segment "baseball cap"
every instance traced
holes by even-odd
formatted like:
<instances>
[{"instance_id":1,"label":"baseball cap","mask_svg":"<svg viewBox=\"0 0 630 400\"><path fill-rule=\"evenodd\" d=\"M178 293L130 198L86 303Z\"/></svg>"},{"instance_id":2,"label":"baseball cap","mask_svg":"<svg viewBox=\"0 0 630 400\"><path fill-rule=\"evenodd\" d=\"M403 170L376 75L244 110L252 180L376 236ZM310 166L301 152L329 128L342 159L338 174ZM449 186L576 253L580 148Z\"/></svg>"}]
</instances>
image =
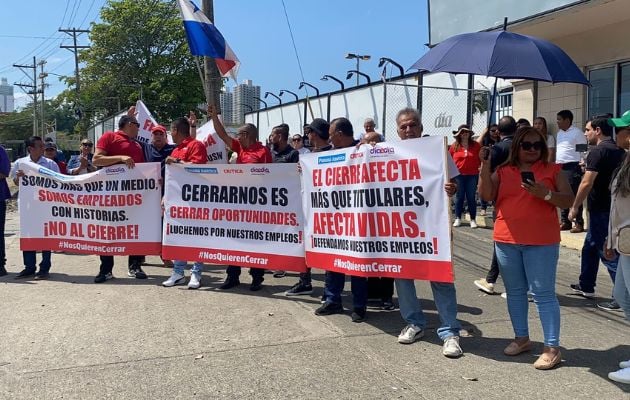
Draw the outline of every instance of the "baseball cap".
<instances>
[{"instance_id":1,"label":"baseball cap","mask_svg":"<svg viewBox=\"0 0 630 400\"><path fill-rule=\"evenodd\" d=\"M153 133L157 132L161 132L165 134L167 133L167 131L165 127L161 125L157 124L159 125L156 125L151 128L151 132Z\"/></svg>"},{"instance_id":2,"label":"baseball cap","mask_svg":"<svg viewBox=\"0 0 630 400\"><path fill-rule=\"evenodd\" d=\"M607 122L611 126L619 128L623 128L628 127L630 126L630 110L628 110L620 117L622 118L609 118Z\"/></svg>"},{"instance_id":3,"label":"baseball cap","mask_svg":"<svg viewBox=\"0 0 630 400\"><path fill-rule=\"evenodd\" d=\"M326 120L319 118L315 118L308 126L311 130L324 140L329 140L329 131L330 125Z\"/></svg>"},{"instance_id":4,"label":"baseball cap","mask_svg":"<svg viewBox=\"0 0 630 400\"><path fill-rule=\"evenodd\" d=\"M45 142L44 148L47 149L57 149L57 147L55 143L50 141L49 142Z\"/></svg>"}]
</instances>

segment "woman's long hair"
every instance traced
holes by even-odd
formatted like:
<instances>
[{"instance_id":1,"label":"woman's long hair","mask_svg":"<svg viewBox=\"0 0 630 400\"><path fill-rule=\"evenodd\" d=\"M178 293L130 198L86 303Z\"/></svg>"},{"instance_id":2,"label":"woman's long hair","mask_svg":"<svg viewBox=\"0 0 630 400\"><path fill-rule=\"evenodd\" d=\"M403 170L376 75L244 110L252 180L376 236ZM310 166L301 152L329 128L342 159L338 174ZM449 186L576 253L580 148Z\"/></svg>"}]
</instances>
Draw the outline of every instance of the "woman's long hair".
<instances>
[{"instance_id":1,"label":"woman's long hair","mask_svg":"<svg viewBox=\"0 0 630 400\"><path fill-rule=\"evenodd\" d=\"M534 124L537 120L541 121L544 127L543 129L544 131L542 132L545 137L545 142L547 139L548 131L547 122L545 118L539 116L534 119Z\"/></svg>"},{"instance_id":2,"label":"woman's long hair","mask_svg":"<svg viewBox=\"0 0 630 400\"><path fill-rule=\"evenodd\" d=\"M613 194L619 194L624 197L630 196L630 153L626 153L624 160L621 165L618 171L616 178L616 186L612 190Z\"/></svg>"},{"instance_id":3,"label":"woman's long hair","mask_svg":"<svg viewBox=\"0 0 630 400\"><path fill-rule=\"evenodd\" d=\"M461 133L457 135L456 134L454 142L452 144L454 151L458 151L462 146L463 148ZM472 136L473 136L473 132L471 130L468 137L468 145L470 148L473 141Z\"/></svg>"},{"instance_id":4,"label":"woman's long hair","mask_svg":"<svg viewBox=\"0 0 630 400\"><path fill-rule=\"evenodd\" d=\"M531 127L526 126L518 129L513 139L509 155L504 165L520 166L519 154L519 150L525 136L531 133L535 133L540 139L544 145L541 151L540 158L539 160L546 164L548 163L548 153L549 151L547 146L546 137L538 129Z\"/></svg>"}]
</instances>

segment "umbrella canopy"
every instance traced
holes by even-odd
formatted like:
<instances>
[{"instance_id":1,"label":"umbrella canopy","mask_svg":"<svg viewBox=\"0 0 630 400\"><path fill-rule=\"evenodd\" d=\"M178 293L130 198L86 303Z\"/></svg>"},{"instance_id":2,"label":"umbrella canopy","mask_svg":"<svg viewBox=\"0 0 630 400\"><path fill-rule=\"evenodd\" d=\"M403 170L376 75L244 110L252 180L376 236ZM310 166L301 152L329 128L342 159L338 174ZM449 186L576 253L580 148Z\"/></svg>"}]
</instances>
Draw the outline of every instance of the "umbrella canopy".
<instances>
[{"instance_id":1,"label":"umbrella canopy","mask_svg":"<svg viewBox=\"0 0 630 400\"><path fill-rule=\"evenodd\" d=\"M463 73L488 76L506 79L526 79L553 82L568 82L589 85L589 82L579 68L563 50L554 44L540 38L503 31L470 33L457 35L447 39L430 50L411 67L422 71L433 72Z\"/></svg>"}]
</instances>

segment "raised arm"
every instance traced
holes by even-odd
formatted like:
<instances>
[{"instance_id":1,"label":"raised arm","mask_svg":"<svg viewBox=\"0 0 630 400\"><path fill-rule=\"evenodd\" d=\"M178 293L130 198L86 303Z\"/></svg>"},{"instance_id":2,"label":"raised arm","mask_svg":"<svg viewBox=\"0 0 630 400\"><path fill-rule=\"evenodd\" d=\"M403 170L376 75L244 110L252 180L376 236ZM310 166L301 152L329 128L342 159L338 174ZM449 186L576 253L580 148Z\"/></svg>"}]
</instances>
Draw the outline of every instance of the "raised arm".
<instances>
[{"instance_id":1,"label":"raised arm","mask_svg":"<svg viewBox=\"0 0 630 400\"><path fill-rule=\"evenodd\" d=\"M217 134L230 149L232 146L232 139L227 133L223 125L218 116L215 105L208 105L208 116L212 121Z\"/></svg>"}]
</instances>

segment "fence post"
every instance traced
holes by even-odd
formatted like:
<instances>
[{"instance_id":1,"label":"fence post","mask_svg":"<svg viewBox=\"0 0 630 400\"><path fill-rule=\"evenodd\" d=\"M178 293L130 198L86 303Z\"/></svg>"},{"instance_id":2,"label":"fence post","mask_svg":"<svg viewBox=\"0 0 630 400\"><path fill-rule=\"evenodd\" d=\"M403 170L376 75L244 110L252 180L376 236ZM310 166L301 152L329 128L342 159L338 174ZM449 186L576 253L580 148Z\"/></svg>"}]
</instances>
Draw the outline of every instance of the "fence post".
<instances>
[{"instance_id":1,"label":"fence post","mask_svg":"<svg viewBox=\"0 0 630 400\"><path fill-rule=\"evenodd\" d=\"M387 83L385 80L383 83L383 111L381 121L383 139L384 137L386 140L386 125L387 107Z\"/></svg>"},{"instance_id":2,"label":"fence post","mask_svg":"<svg viewBox=\"0 0 630 400\"><path fill-rule=\"evenodd\" d=\"M420 116L422 122L422 108L423 92L422 88L423 82L423 74L422 72L418 72L418 76L417 80L418 84L417 97L417 107L416 107Z\"/></svg>"},{"instance_id":3,"label":"fence post","mask_svg":"<svg viewBox=\"0 0 630 400\"><path fill-rule=\"evenodd\" d=\"M329 121L330 121L331 103L331 94L329 93L327 97L327 116L326 120Z\"/></svg>"},{"instance_id":4,"label":"fence post","mask_svg":"<svg viewBox=\"0 0 630 400\"><path fill-rule=\"evenodd\" d=\"M473 113L474 93L474 80L472 74L468 74L467 93L467 103L468 107L467 108L466 123L472 130L472 117Z\"/></svg>"}]
</instances>

